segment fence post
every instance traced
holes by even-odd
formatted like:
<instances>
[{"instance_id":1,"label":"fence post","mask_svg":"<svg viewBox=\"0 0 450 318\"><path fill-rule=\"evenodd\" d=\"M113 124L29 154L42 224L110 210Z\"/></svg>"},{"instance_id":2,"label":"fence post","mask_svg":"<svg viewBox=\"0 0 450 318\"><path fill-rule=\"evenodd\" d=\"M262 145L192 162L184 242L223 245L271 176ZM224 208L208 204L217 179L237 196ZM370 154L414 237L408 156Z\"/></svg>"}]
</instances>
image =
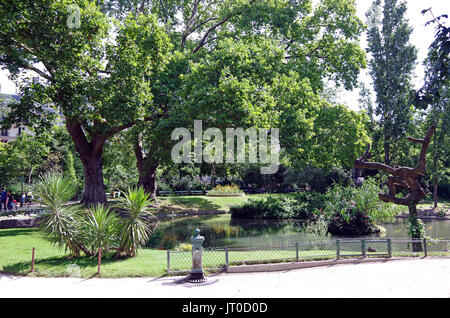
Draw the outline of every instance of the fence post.
<instances>
[{"instance_id":1,"label":"fence post","mask_svg":"<svg viewBox=\"0 0 450 318\"><path fill-rule=\"evenodd\" d=\"M228 271L229 267L229 258L228 247L225 247L225 255L226 267L226 271Z\"/></svg>"},{"instance_id":2,"label":"fence post","mask_svg":"<svg viewBox=\"0 0 450 318\"><path fill-rule=\"evenodd\" d=\"M300 261L299 260L299 244L300 243L296 242L296 262Z\"/></svg>"},{"instance_id":3,"label":"fence post","mask_svg":"<svg viewBox=\"0 0 450 318\"><path fill-rule=\"evenodd\" d=\"M340 240L338 240L340 239L336 240L336 258L339 259L340 259Z\"/></svg>"},{"instance_id":4,"label":"fence post","mask_svg":"<svg viewBox=\"0 0 450 318\"><path fill-rule=\"evenodd\" d=\"M169 274L170 270L170 250L167 250L167 274Z\"/></svg>"},{"instance_id":5,"label":"fence post","mask_svg":"<svg viewBox=\"0 0 450 318\"><path fill-rule=\"evenodd\" d=\"M33 247L32 250L32 256L31 269L31 273L34 273L34 269L35 255L35 247Z\"/></svg>"},{"instance_id":6,"label":"fence post","mask_svg":"<svg viewBox=\"0 0 450 318\"><path fill-rule=\"evenodd\" d=\"M362 256L365 257L366 257L366 244L365 239L363 239L361 240L361 244Z\"/></svg>"},{"instance_id":7,"label":"fence post","mask_svg":"<svg viewBox=\"0 0 450 318\"><path fill-rule=\"evenodd\" d=\"M387 247L388 257L391 258L392 256L392 244L391 239L387 239Z\"/></svg>"},{"instance_id":8,"label":"fence post","mask_svg":"<svg viewBox=\"0 0 450 318\"><path fill-rule=\"evenodd\" d=\"M427 241L425 237L423 240L423 244L424 256L427 257Z\"/></svg>"}]
</instances>

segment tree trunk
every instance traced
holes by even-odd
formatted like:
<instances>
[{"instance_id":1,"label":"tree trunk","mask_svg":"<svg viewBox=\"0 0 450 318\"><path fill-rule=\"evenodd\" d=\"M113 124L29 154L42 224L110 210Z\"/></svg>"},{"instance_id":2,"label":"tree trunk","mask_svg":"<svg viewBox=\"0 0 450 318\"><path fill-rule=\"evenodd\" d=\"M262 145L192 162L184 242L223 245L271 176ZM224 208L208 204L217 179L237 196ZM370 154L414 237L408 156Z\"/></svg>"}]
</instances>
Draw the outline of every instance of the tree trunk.
<instances>
[{"instance_id":1,"label":"tree trunk","mask_svg":"<svg viewBox=\"0 0 450 318\"><path fill-rule=\"evenodd\" d=\"M156 177L156 171L158 166L158 162L149 154L149 156L145 157L142 147L139 141L138 137L136 137L134 145L134 149L137 161L137 165L139 176L138 182L138 186L142 186L146 192L150 194L151 198L156 201L156 194L157 190Z\"/></svg>"},{"instance_id":2,"label":"tree trunk","mask_svg":"<svg viewBox=\"0 0 450 318\"><path fill-rule=\"evenodd\" d=\"M434 180L433 191L433 200L434 204L433 209L436 209L437 207L437 187L438 183L437 179Z\"/></svg>"},{"instance_id":3,"label":"tree trunk","mask_svg":"<svg viewBox=\"0 0 450 318\"><path fill-rule=\"evenodd\" d=\"M417 232L413 233L411 238L414 240L419 240L412 243L412 248L413 252L420 252L424 249L422 249L422 245L420 233ZM418 215L416 205L416 203L412 202L408 205L409 214L410 216L410 220L415 219L413 220L417 219Z\"/></svg>"},{"instance_id":4,"label":"tree trunk","mask_svg":"<svg viewBox=\"0 0 450 318\"><path fill-rule=\"evenodd\" d=\"M28 175L27 182L29 184L31 184L31 179L33 171L33 167L31 167L31 168Z\"/></svg>"},{"instance_id":5,"label":"tree trunk","mask_svg":"<svg viewBox=\"0 0 450 318\"><path fill-rule=\"evenodd\" d=\"M138 186L142 186L147 193L149 193L152 199L156 199L157 186L156 181L156 175L157 165L153 164L146 164L148 160L144 160L144 162L143 169L139 169L139 177Z\"/></svg>"},{"instance_id":6,"label":"tree trunk","mask_svg":"<svg viewBox=\"0 0 450 318\"><path fill-rule=\"evenodd\" d=\"M107 202L105 192L105 188L103 180L102 167L102 155L95 154L88 160L82 160L84 168L84 191L81 202L83 205L87 206L95 204L106 204Z\"/></svg>"},{"instance_id":7,"label":"tree trunk","mask_svg":"<svg viewBox=\"0 0 450 318\"><path fill-rule=\"evenodd\" d=\"M384 163L389 166L390 164L390 148L389 141L386 140L384 143Z\"/></svg>"},{"instance_id":8,"label":"tree trunk","mask_svg":"<svg viewBox=\"0 0 450 318\"><path fill-rule=\"evenodd\" d=\"M84 191L81 202L86 207L91 205L107 203L102 171L102 154L104 143L106 139L104 136L94 136L89 143L80 124L67 118L66 121L66 126L71 137L74 143L74 146L79 155L84 167Z\"/></svg>"}]
</instances>

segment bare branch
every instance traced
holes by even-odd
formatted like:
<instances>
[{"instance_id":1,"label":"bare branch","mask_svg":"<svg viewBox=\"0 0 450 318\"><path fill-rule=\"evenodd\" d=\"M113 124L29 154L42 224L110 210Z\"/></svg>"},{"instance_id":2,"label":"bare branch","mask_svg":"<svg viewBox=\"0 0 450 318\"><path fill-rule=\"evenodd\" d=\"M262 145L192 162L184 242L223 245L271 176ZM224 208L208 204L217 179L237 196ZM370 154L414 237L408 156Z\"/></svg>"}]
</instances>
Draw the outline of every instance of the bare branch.
<instances>
[{"instance_id":1,"label":"bare branch","mask_svg":"<svg viewBox=\"0 0 450 318\"><path fill-rule=\"evenodd\" d=\"M221 25L227 22L231 17L231 15L228 16L219 22L209 28L204 35L197 46L193 51L193 53L195 53L204 45L207 38L211 32Z\"/></svg>"}]
</instances>

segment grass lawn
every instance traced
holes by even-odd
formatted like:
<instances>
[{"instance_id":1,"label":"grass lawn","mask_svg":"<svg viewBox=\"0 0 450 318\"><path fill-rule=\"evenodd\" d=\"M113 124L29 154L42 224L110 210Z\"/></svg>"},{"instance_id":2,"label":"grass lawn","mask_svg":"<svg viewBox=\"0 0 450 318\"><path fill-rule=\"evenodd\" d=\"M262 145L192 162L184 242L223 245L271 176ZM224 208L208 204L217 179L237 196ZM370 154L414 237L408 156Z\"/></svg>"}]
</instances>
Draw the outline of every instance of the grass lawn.
<instances>
[{"instance_id":1,"label":"grass lawn","mask_svg":"<svg viewBox=\"0 0 450 318\"><path fill-rule=\"evenodd\" d=\"M253 194L251 195L232 197L213 197L204 195L202 196L175 196L157 197L159 208L155 214L160 214L186 212L228 212L231 206L240 204L252 199L261 199L269 194Z\"/></svg>"},{"instance_id":2,"label":"grass lawn","mask_svg":"<svg viewBox=\"0 0 450 318\"><path fill-rule=\"evenodd\" d=\"M38 229L8 229L0 231L0 272L18 275L31 275L31 262L32 248L35 247L35 276L48 277L59 277L68 276L67 270L69 265L75 264L79 266L81 277L88 278L96 276L97 268L97 258L91 258L83 257L70 259L65 254L40 237ZM117 260L112 258L102 259L101 277L109 278L157 276L165 275L167 267L167 252L163 250L141 249L137 257ZM230 262L235 263L258 261L263 261L269 258L290 259L295 258L295 250L280 250L260 251L230 251L229 256ZM223 267L225 263L225 253L221 251L205 251L203 265L207 268ZM190 251L172 254L171 262L173 270L189 270L192 264ZM307 251L316 256L332 256L335 251Z\"/></svg>"},{"instance_id":3,"label":"grass lawn","mask_svg":"<svg viewBox=\"0 0 450 318\"><path fill-rule=\"evenodd\" d=\"M83 257L75 259L67 258L66 254L54 247L47 241L40 237L38 229L8 229L4 230L0 230L0 272L9 273L19 275L28 275L31 271L31 264L32 248L35 247L35 276L53 277L68 276L67 271L68 265L75 264L80 267L81 276L86 278L94 276L97 271L97 258L91 258ZM103 259L101 269L102 277L125 277L158 276L165 274L167 266L167 253L163 250L141 249L137 257L117 260L113 259Z\"/></svg>"}]
</instances>

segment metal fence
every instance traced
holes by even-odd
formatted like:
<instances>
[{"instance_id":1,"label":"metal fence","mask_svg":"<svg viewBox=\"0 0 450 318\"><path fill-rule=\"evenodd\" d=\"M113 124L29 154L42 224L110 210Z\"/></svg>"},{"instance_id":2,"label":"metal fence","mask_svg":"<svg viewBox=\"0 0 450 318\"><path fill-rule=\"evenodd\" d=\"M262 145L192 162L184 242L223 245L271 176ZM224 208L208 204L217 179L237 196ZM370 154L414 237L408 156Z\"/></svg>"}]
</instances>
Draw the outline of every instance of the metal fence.
<instances>
[{"instance_id":1,"label":"metal fence","mask_svg":"<svg viewBox=\"0 0 450 318\"><path fill-rule=\"evenodd\" d=\"M250 264L259 264L281 262L293 262L323 260L331 260L343 258L362 257L389 257L422 256L450 256L450 239L377 239L338 239L331 241L283 244L267 246L238 247L208 248L203 249L203 268L210 271L223 270L231 266ZM167 250L167 273L178 273L189 272L192 266L192 258L191 251L173 251Z\"/></svg>"}]
</instances>

